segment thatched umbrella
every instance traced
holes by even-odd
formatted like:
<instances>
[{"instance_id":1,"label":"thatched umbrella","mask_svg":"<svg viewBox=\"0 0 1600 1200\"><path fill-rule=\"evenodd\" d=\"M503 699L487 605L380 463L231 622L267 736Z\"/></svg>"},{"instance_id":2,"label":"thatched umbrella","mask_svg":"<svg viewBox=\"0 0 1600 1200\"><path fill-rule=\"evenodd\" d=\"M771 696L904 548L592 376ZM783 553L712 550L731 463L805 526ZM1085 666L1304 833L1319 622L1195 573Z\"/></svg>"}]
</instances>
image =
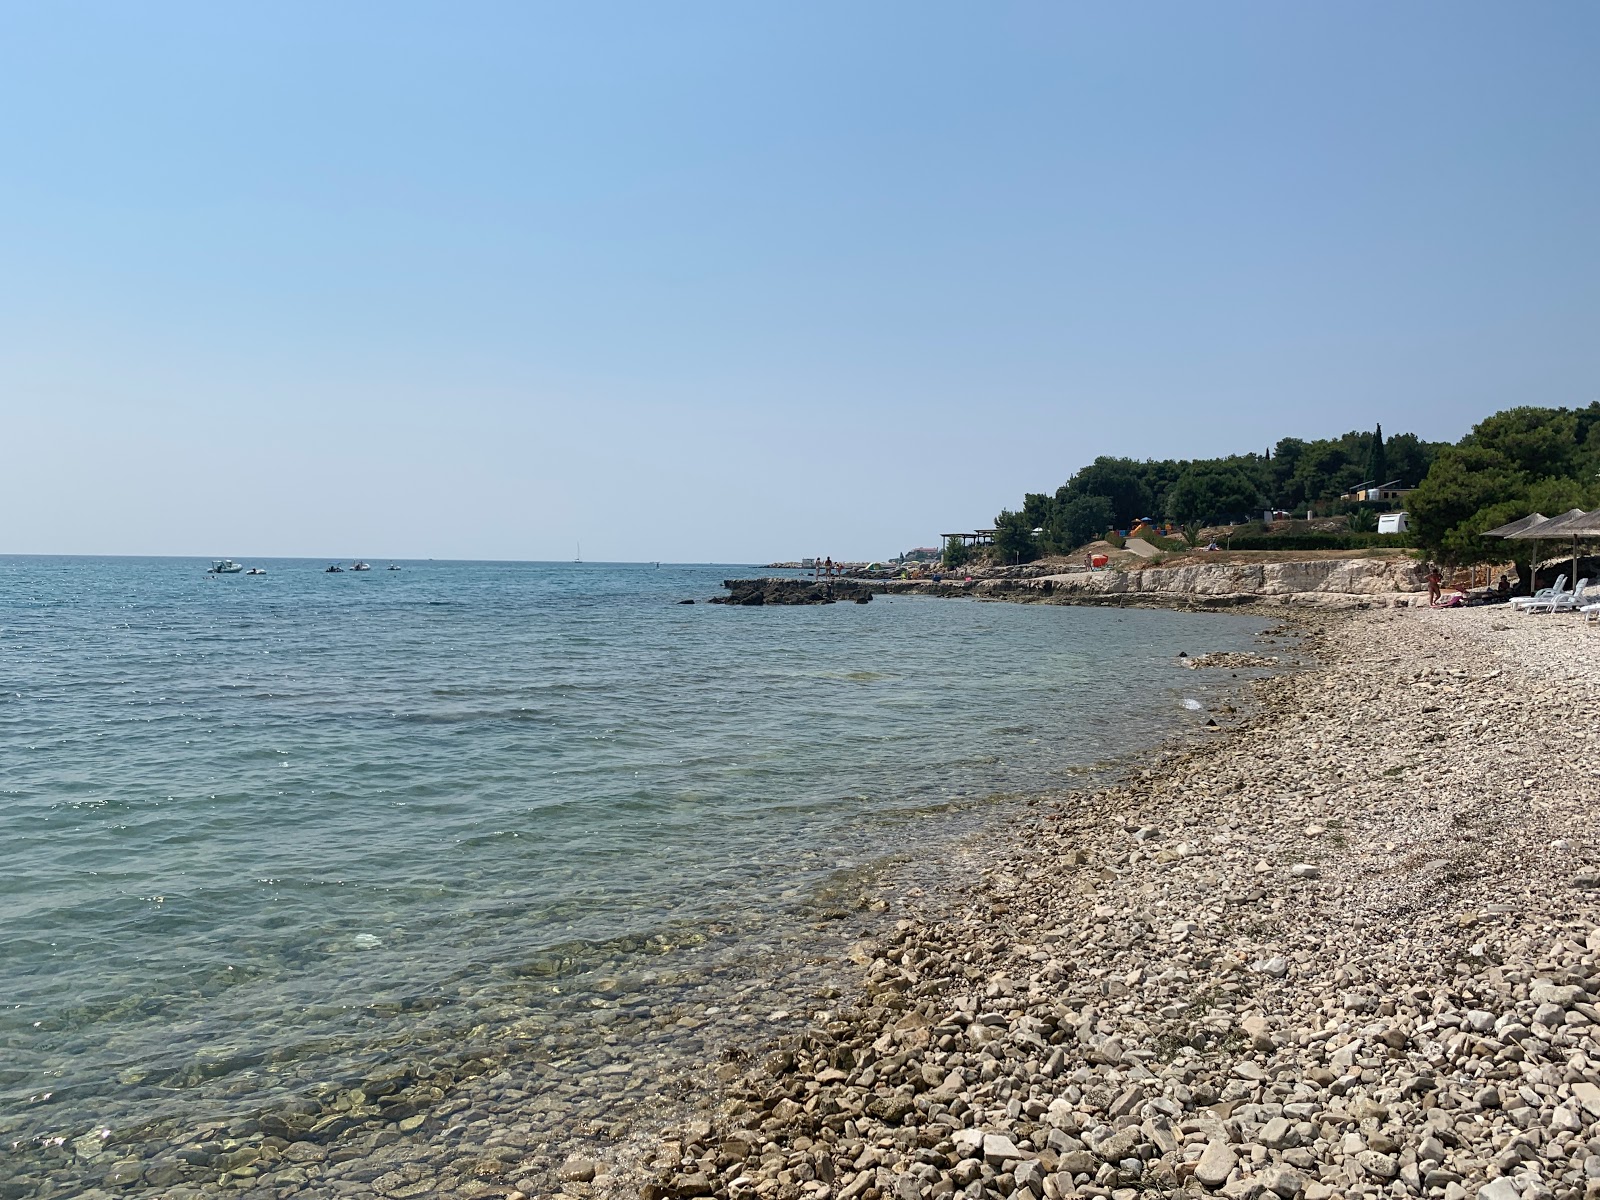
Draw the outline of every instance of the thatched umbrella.
<instances>
[{"instance_id":1,"label":"thatched umbrella","mask_svg":"<svg viewBox=\"0 0 1600 1200\"><path fill-rule=\"evenodd\" d=\"M1580 538L1600 537L1600 509L1590 514L1576 508L1537 526L1539 537L1572 537L1571 570L1570 581L1576 587L1578 554L1577 545Z\"/></svg>"},{"instance_id":2,"label":"thatched umbrella","mask_svg":"<svg viewBox=\"0 0 1600 1200\"><path fill-rule=\"evenodd\" d=\"M1547 537L1561 537L1567 532L1566 527L1576 520L1588 516L1583 510L1574 508L1556 517L1529 527L1522 532L1506 535L1508 539L1525 540L1541 540ZM1573 550L1574 576L1570 578L1575 585L1576 541L1577 534L1574 534ZM1530 595L1536 589L1530 588Z\"/></svg>"},{"instance_id":3,"label":"thatched umbrella","mask_svg":"<svg viewBox=\"0 0 1600 1200\"><path fill-rule=\"evenodd\" d=\"M1500 538L1529 538L1537 536L1527 531L1548 523L1549 519L1541 513L1536 512L1518 520L1483 532L1480 536ZM1530 572L1529 595L1536 590L1537 558L1535 545L1530 561Z\"/></svg>"}]
</instances>

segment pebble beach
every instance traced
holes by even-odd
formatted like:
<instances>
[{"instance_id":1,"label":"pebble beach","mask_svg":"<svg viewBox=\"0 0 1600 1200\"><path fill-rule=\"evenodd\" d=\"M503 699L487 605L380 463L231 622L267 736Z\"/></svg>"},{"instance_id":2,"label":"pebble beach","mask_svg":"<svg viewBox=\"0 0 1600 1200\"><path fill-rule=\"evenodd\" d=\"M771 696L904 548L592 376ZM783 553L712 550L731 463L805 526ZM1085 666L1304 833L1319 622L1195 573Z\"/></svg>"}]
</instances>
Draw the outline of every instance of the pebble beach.
<instances>
[{"instance_id":1,"label":"pebble beach","mask_svg":"<svg viewBox=\"0 0 1600 1200\"><path fill-rule=\"evenodd\" d=\"M932 873L959 882L923 889L911 871L889 928L848 948L859 975L837 1000L818 998L808 1027L775 1039L744 1072L706 1071L717 1092L704 1117L665 1128L636 1164L570 1159L560 1170L568 1193L778 1200L931 1200L1003 1196L1018 1200L1184 1193L1248 1200L1366 1196L1545 1200L1600 1195L1600 859L1591 808L1600 790L1600 632L1574 618L1521 617L1503 608L1446 611L1384 608L1299 619L1316 666L1258 682L1248 715L1207 744L1173 752L1104 791L1039 799L1011 831L971 843Z\"/></svg>"}]
</instances>

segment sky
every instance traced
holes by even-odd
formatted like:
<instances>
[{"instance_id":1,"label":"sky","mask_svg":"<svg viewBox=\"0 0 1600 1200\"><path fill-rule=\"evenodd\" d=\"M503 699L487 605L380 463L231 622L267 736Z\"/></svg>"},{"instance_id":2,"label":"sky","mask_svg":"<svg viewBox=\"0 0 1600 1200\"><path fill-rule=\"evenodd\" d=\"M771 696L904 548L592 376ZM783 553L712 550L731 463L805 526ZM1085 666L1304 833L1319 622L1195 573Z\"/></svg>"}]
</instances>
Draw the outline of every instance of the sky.
<instances>
[{"instance_id":1,"label":"sky","mask_svg":"<svg viewBox=\"0 0 1600 1200\"><path fill-rule=\"evenodd\" d=\"M1487 413L1516 404L1584 405L1600 396L1600 12L1594 3L944 3L939 0L772 3L78 3L0 5L0 553L571 559L748 562L812 555L875 559L989 522L1028 491L1051 491L1094 456L1200 457L1373 426L1454 441Z\"/></svg>"}]
</instances>

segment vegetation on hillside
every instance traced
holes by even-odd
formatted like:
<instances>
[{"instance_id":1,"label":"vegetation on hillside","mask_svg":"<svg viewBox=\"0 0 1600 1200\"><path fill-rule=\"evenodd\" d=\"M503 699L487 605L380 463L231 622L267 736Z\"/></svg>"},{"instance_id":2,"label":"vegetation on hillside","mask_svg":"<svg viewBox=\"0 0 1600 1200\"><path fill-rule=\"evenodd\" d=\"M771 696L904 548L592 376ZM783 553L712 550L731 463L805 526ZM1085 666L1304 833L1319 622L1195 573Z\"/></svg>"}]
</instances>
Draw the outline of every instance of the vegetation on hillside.
<instances>
[{"instance_id":1,"label":"vegetation on hillside","mask_svg":"<svg viewBox=\"0 0 1600 1200\"><path fill-rule=\"evenodd\" d=\"M996 555L1006 562L1026 561L1040 553L1065 553L1114 529L1128 529L1141 518L1154 516L1196 531L1202 524L1259 519L1268 508L1302 513L1312 507L1324 513L1341 509L1340 494L1366 482L1417 485L1444 444L1426 443L1411 433L1384 438L1380 429L1369 432L1352 431L1337 438L1316 440L1285 438L1265 452L1195 460L1143 460L1102 457L1077 471L1053 494L1027 494L1019 512L1003 511L996 519Z\"/></svg>"},{"instance_id":2,"label":"vegetation on hillside","mask_svg":"<svg viewBox=\"0 0 1600 1200\"><path fill-rule=\"evenodd\" d=\"M1477 424L1465 438L1440 453L1418 490L1406 500L1417 542L1446 562L1467 563L1509 559L1526 562L1530 543L1480 538L1482 531L1513 521L1537 510L1553 517L1575 507L1591 510L1600 506L1600 404L1599 400L1582 409L1519 407L1499 412Z\"/></svg>"},{"instance_id":3,"label":"vegetation on hillside","mask_svg":"<svg viewBox=\"0 0 1600 1200\"><path fill-rule=\"evenodd\" d=\"M1144 516L1165 519L1193 531L1206 524L1259 519L1265 510L1351 514L1351 533L1362 534L1377 528L1372 506L1339 499L1365 482L1418 489L1406 499L1416 544L1440 559L1459 563L1509 558L1518 547L1479 537L1482 531L1538 510L1552 516L1573 507L1600 507L1600 401L1581 409L1519 407L1487 417L1457 444L1427 442L1408 432L1386 437L1380 428L1322 440L1282 439L1266 452L1196 460L1143 460L1102 457L1073 474L1054 494L1027 494L1019 511L1005 510L995 518L995 556L1006 563L1028 561L1044 553L1066 553L1114 529L1127 529Z\"/></svg>"}]
</instances>

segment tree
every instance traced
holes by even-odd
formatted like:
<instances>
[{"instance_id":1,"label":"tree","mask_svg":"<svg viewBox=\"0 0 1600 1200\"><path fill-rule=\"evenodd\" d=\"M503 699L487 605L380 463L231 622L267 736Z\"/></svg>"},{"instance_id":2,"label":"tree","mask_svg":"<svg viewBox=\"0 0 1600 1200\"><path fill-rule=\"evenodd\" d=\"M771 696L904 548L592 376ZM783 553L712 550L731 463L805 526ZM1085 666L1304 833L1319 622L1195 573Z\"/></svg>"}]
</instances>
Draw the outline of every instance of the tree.
<instances>
[{"instance_id":1,"label":"tree","mask_svg":"<svg viewBox=\"0 0 1600 1200\"><path fill-rule=\"evenodd\" d=\"M1067 553L1102 536L1114 524L1115 516L1111 502L1105 496L1095 495L1075 496L1065 503L1056 505L1045 527L1043 538L1045 548L1052 553Z\"/></svg>"},{"instance_id":2,"label":"tree","mask_svg":"<svg viewBox=\"0 0 1600 1200\"><path fill-rule=\"evenodd\" d=\"M1600 404L1580 410L1524 406L1501 411L1478 423L1460 444L1439 449L1423 481L1407 500L1414 530L1421 545L1448 561L1527 560L1529 542L1481 538L1482 531L1538 511L1552 517L1572 507L1589 508L1600 502L1600 483L1595 476L1600 459L1590 454L1596 424L1600 422Z\"/></svg>"},{"instance_id":3,"label":"tree","mask_svg":"<svg viewBox=\"0 0 1600 1200\"><path fill-rule=\"evenodd\" d=\"M1065 502L1076 496L1101 496L1109 501L1113 510L1113 524L1119 527L1130 527L1139 517L1150 514L1154 501L1145 477L1151 464L1141 464L1129 459L1099 457L1091 464L1079 470L1057 494L1057 502Z\"/></svg>"},{"instance_id":4,"label":"tree","mask_svg":"<svg viewBox=\"0 0 1600 1200\"><path fill-rule=\"evenodd\" d=\"M1414 434L1404 433L1392 436L1385 444L1385 454L1387 473L1390 479L1397 480L1401 487L1414 488L1423 480L1443 444L1424 442Z\"/></svg>"},{"instance_id":5,"label":"tree","mask_svg":"<svg viewBox=\"0 0 1600 1200\"><path fill-rule=\"evenodd\" d=\"M1525 494L1527 478L1513 467L1502 453L1478 445L1450 447L1441 452L1424 480L1408 499L1407 506L1413 531L1420 544L1433 551L1446 553L1455 560L1478 558L1488 552L1475 533L1492 526L1477 522L1475 532L1464 527L1483 510Z\"/></svg>"},{"instance_id":6,"label":"tree","mask_svg":"<svg viewBox=\"0 0 1600 1200\"><path fill-rule=\"evenodd\" d=\"M1486 506L1446 532L1436 551L1443 558L1459 563L1512 561L1517 564L1519 577L1525 581L1532 577L1530 568L1536 545L1534 541L1522 539L1482 539L1482 531L1518 520L1534 511L1555 515L1574 507L1587 507L1585 490L1575 479L1551 478L1533 483L1527 491ZM1542 549L1547 555L1551 547L1547 542Z\"/></svg>"},{"instance_id":7,"label":"tree","mask_svg":"<svg viewBox=\"0 0 1600 1200\"><path fill-rule=\"evenodd\" d=\"M1030 529L1041 527L1047 524L1056 505L1052 496L1038 493L1025 494L1022 514L1029 524Z\"/></svg>"},{"instance_id":8,"label":"tree","mask_svg":"<svg viewBox=\"0 0 1600 1200\"><path fill-rule=\"evenodd\" d=\"M1318 441L1306 445L1296 461L1293 483L1297 500L1303 503L1312 504L1337 497L1345 488L1361 482L1360 467L1353 466L1346 452L1338 443L1331 441ZM1299 507L1296 503L1285 507Z\"/></svg>"},{"instance_id":9,"label":"tree","mask_svg":"<svg viewBox=\"0 0 1600 1200\"><path fill-rule=\"evenodd\" d=\"M947 569L956 569L962 567L969 561L971 552L967 544L959 537L952 537L947 539L941 559L941 565Z\"/></svg>"},{"instance_id":10,"label":"tree","mask_svg":"<svg viewBox=\"0 0 1600 1200\"><path fill-rule=\"evenodd\" d=\"M1299 508L1309 499L1305 494L1303 485L1298 476L1299 463L1308 446L1300 439L1290 437L1281 439L1277 444L1268 469L1275 507L1291 510Z\"/></svg>"},{"instance_id":11,"label":"tree","mask_svg":"<svg viewBox=\"0 0 1600 1200\"><path fill-rule=\"evenodd\" d=\"M1478 423L1464 443L1501 454L1510 467L1536 477L1575 476L1579 463L1579 416L1567 409L1524 406L1499 412Z\"/></svg>"},{"instance_id":12,"label":"tree","mask_svg":"<svg viewBox=\"0 0 1600 1200\"><path fill-rule=\"evenodd\" d=\"M1142 477L1150 498L1149 506L1140 515L1164 514L1171 490L1183 473L1191 465L1188 461L1169 460L1150 460L1141 464Z\"/></svg>"},{"instance_id":13,"label":"tree","mask_svg":"<svg viewBox=\"0 0 1600 1200\"><path fill-rule=\"evenodd\" d=\"M1386 453L1381 424L1376 426L1368 456L1366 468L1367 477L1376 485L1380 486L1388 482Z\"/></svg>"},{"instance_id":14,"label":"tree","mask_svg":"<svg viewBox=\"0 0 1600 1200\"><path fill-rule=\"evenodd\" d=\"M1004 510L995 518L995 531L994 544L1001 561L1008 564L1024 563L1032 560L1038 556L1038 544L1032 532L1033 527L1024 513Z\"/></svg>"},{"instance_id":15,"label":"tree","mask_svg":"<svg viewBox=\"0 0 1600 1200\"><path fill-rule=\"evenodd\" d=\"M1578 478L1592 481L1600 478L1600 401L1596 401L1586 408L1575 413L1578 427L1577 433L1580 441L1580 449L1577 457L1578 467Z\"/></svg>"},{"instance_id":16,"label":"tree","mask_svg":"<svg viewBox=\"0 0 1600 1200\"><path fill-rule=\"evenodd\" d=\"M1178 479L1168 497L1167 515L1181 524L1234 517L1260 511L1264 506L1258 482L1240 465L1201 461L1194 464Z\"/></svg>"},{"instance_id":17,"label":"tree","mask_svg":"<svg viewBox=\"0 0 1600 1200\"><path fill-rule=\"evenodd\" d=\"M1485 509L1508 502L1527 503L1542 480L1567 481L1555 490L1570 494L1575 483L1589 500L1573 500L1549 511L1600 505L1600 456L1600 403L1575 410L1526 406L1501 411L1480 422L1458 446L1426 442L1407 432L1385 437L1380 424L1372 431L1352 430L1324 440L1281 439L1265 452L1201 460L1139 460L1101 456L1078 471L1050 497L1038 492L1025 496L1013 557L1028 557L1042 545L1055 553L1074 549L1109 525L1108 535L1150 513L1162 513L1184 524L1257 513L1268 506L1303 512L1307 507L1326 506L1363 481L1421 489L1411 508L1421 544L1437 553L1503 555L1503 547L1483 544L1477 532L1507 519L1487 521ZM1024 535L1036 527L1043 531L1030 548Z\"/></svg>"}]
</instances>

